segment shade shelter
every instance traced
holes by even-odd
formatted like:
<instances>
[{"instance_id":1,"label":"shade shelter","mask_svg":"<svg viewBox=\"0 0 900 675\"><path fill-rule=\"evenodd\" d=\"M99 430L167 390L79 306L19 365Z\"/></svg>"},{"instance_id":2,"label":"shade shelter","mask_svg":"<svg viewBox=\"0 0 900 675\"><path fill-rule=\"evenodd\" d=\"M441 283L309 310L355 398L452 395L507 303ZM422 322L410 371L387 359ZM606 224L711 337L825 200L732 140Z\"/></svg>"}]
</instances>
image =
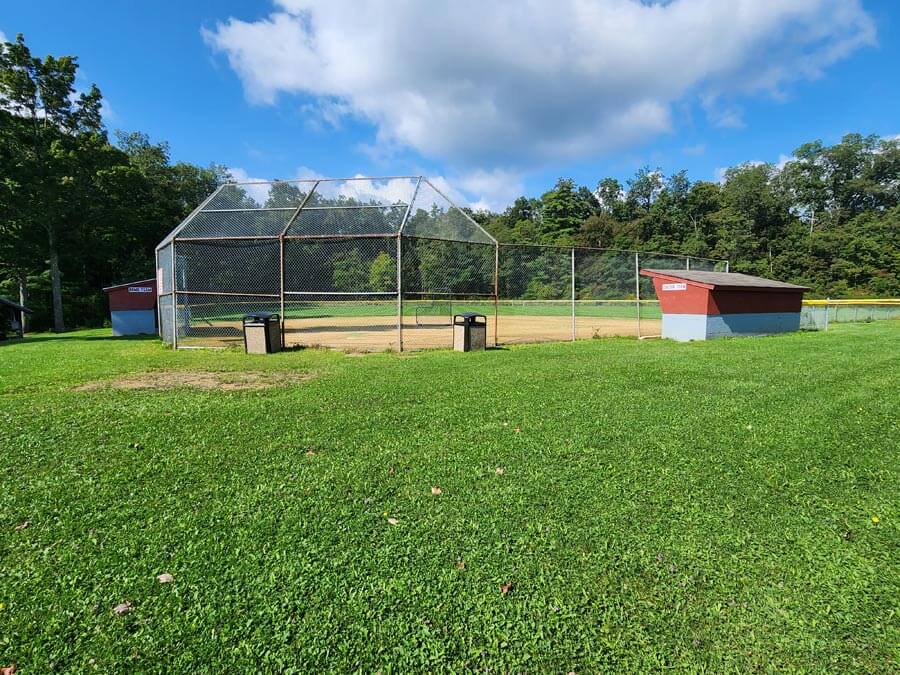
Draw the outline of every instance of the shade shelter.
<instances>
[{"instance_id":1,"label":"shade shelter","mask_svg":"<svg viewBox=\"0 0 900 675\"><path fill-rule=\"evenodd\" d=\"M107 287L103 289L108 297L113 335L121 336L157 333L157 313L156 309L157 293L157 279L146 279L139 281Z\"/></svg>"},{"instance_id":2,"label":"shade shelter","mask_svg":"<svg viewBox=\"0 0 900 675\"><path fill-rule=\"evenodd\" d=\"M9 332L14 337L23 337L24 331L24 314L31 314L32 310L24 306L4 298L0 298L0 340L6 339Z\"/></svg>"},{"instance_id":3,"label":"shade shelter","mask_svg":"<svg viewBox=\"0 0 900 675\"><path fill-rule=\"evenodd\" d=\"M802 300L806 287L744 274L734 273L664 269L641 269L641 275L652 278L662 313L662 337L680 341L699 340L725 336L762 335L795 331L799 329Z\"/></svg>"}]
</instances>

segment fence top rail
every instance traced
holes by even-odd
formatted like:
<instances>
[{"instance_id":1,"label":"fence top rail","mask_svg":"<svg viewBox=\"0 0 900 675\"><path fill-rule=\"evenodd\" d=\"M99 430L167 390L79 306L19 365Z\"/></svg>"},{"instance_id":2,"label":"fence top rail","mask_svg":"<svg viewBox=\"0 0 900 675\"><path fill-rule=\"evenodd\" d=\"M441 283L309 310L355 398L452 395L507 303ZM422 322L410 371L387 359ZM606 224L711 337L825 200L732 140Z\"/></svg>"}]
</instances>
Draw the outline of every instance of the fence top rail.
<instances>
[{"instance_id":1,"label":"fence top rail","mask_svg":"<svg viewBox=\"0 0 900 675\"><path fill-rule=\"evenodd\" d=\"M803 300L803 305L812 306L825 306L836 305L840 306L865 305L895 305L900 306L900 298L890 298L886 299L808 299Z\"/></svg>"}]
</instances>

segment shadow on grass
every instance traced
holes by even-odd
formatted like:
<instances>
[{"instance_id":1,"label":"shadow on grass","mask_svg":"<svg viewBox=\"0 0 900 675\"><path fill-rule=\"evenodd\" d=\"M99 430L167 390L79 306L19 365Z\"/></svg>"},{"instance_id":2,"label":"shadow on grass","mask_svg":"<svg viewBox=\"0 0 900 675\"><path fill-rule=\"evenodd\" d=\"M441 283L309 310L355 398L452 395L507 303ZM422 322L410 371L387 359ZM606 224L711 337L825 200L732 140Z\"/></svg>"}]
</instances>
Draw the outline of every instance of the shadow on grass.
<instances>
[{"instance_id":1,"label":"shadow on grass","mask_svg":"<svg viewBox=\"0 0 900 675\"><path fill-rule=\"evenodd\" d=\"M0 348L6 345L23 344L36 344L49 342L66 341L90 341L129 342L134 341L138 342L153 341L158 341L159 337L155 335L120 336L104 335L82 335L64 334L58 335L47 333L49 334L42 334L26 335L25 338L0 341Z\"/></svg>"}]
</instances>

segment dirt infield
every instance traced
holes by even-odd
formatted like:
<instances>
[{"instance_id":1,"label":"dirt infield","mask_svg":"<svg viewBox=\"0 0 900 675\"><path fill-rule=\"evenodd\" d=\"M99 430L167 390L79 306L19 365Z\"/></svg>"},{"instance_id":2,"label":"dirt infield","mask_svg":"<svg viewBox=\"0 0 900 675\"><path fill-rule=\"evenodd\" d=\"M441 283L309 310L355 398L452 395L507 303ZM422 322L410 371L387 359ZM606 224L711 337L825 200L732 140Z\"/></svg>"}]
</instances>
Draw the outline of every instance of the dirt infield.
<instances>
[{"instance_id":1,"label":"dirt infield","mask_svg":"<svg viewBox=\"0 0 900 675\"><path fill-rule=\"evenodd\" d=\"M288 319L285 328L285 343L286 347L303 346L315 346L355 352L398 350L397 324L393 317L372 316L368 317L336 317L301 319ZM572 318L564 316L534 316L500 315L496 340L499 345L572 340ZM417 325L412 318L406 316L403 328L403 349L452 348L452 328L448 325ZM181 346L224 346L242 343L240 322L220 322L212 325L192 326L190 336L178 339ZM638 336L637 320L593 317L576 317L576 339L612 336ZM659 335L661 328L660 320L641 320L641 335ZM488 345L494 345L494 317L488 316Z\"/></svg>"}]
</instances>

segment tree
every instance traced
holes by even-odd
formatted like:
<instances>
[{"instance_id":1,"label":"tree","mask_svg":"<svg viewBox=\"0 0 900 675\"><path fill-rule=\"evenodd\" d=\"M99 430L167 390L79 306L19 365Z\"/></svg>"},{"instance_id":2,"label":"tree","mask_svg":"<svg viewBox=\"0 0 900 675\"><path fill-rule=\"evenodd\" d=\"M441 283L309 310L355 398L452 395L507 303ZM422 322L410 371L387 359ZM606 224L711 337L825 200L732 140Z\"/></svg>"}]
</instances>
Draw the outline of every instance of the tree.
<instances>
[{"instance_id":1,"label":"tree","mask_svg":"<svg viewBox=\"0 0 900 675\"><path fill-rule=\"evenodd\" d=\"M388 292L396 290L397 282L397 267L396 263L386 252L382 251L375 258L372 262L369 272L369 285L371 290L375 291Z\"/></svg>"},{"instance_id":2,"label":"tree","mask_svg":"<svg viewBox=\"0 0 900 675\"><path fill-rule=\"evenodd\" d=\"M53 301L53 324L56 331L65 330L59 253L68 228L72 227L77 218L69 197L80 188L70 171L72 155L83 136L105 136L100 117L101 95L95 85L87 93L76 96L74 83L78 60L71 56L34 58L20 33L14 42L5 42L0 48L0 118L11 131L7 139L17 151L19 157L15 171L20 182L12 190L11 202L18 204L15 208L21 217L21 226L29 229L38 227L44 229L49 259ZM30 202L30 209L23 205Z\"/></svg>"}]
</instances>

